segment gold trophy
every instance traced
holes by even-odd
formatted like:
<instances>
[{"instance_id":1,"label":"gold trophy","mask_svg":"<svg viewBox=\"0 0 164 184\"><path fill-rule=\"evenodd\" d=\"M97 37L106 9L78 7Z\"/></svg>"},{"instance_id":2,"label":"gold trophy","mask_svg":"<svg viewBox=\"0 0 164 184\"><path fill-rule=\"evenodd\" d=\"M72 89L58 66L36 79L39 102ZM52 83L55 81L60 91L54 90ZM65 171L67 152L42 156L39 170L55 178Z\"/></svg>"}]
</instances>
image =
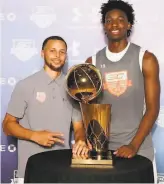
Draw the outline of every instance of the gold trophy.
<instances>
[{"instance_id":1,"label":"gold trophy","mask_svg":"<svg viewBox=\"0 0 164 184\"><path fill-rule=\"evenodd\" d=\"M110 150L108 150L108 146L110 135L111 110L111 104L94 104L93 101L101 93L102 89L102 78L100 73L98 69L94 65L90 64L80 64L72 67L68 72L66 78L66 89L68 93L73 99L77 100L80 104L85 131L87 140L88 140L92 147L92 150L89 151L89 157L86 159L76 159L72 158L72 162L71 166L74 167L112 167L113 165L112 154Z\"/></svg>"}]
</instances>

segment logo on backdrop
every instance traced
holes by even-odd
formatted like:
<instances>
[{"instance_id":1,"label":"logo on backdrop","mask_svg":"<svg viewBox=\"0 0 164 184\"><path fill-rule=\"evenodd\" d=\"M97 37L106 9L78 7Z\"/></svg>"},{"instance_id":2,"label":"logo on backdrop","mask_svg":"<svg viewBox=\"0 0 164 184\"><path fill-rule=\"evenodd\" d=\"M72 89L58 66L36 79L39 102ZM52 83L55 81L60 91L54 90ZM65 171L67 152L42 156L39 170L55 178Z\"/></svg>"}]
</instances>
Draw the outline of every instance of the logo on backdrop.
<instances>
[{"instance_id":1,"label":"logo on backdrop","mask_svg":"<svg viewBox=\"0 0 164 184\"><path fill-rule=\"evenodd\" d=\"M84 28L87 29L98 28L102 27L100 25L100 21L99 6L97 6L91 7L87 13L86 9L78 8L76 7L72 9L73 15L72 19L72 23L74 23L74 25L70 26L69 27L69 28L74 29L80 29ZM85 13L84 11L85 9Z\"/></svg>"},{"instance_id":2,"label":"logo on backdrop","mask_svg":"<svg viewBox=\"0 0 164 184\"><path fill-rule=\"evenodd\" d=\"M5 16L5 14L4 13L0 13L0 21L4 21L7 20L11 22L12 22L16 20L16 15L14 13L10 13Z\"/></svg>"},{"instance_id":3,"label":"logo on backdrop","mask_svg":"<svg viewBox=\"0 0 164 184\"><path fill-rule=\"evenodd\" d=\"M90 11L88 13L84 12L82 14L82 10L79 8L73 8L72 11L74 15L72 19L72 22L76 23L80 23L83 21L81 20L83 17L86 23L86 20L91 20L92 23L100 23L99 11L99 7L92 7Z\"/></svg>"},{"instance_id":4,"label":"logo on backdrop","mask_svg":"<svg viewBox=\"0 0 164 184\"><path fill-rule=\"evenodd\" d=\"M5 145L0 145L0 152L4 152L9 151L11 153L15 152L16 150L16 146L13 144L11 144L7 146Z\"/></svg>"},{"instance_id":5,"label":"logo on backdrop","mask_svg":"<svg viewBox=\"0 0 164 184\"><path fill-rule=\"evenodd\" d=\"M11 54L15 55L19 60L23 61L23 62L28 60L33 56L36 54L37 54L37 48L35 46L35 41L31 39L13 39L12 42Z\"/></svg>"},{"instance_id":6,"label":"logo on backdrop","mask_svg":"<svg viewBox=\"0 0 164 184\"><path fill-rule=\"evenodd\" d=\"M80 55L79 46L80 48L80 42L74 40L72 43L71 47L69 47L68 51L70 51L72 56L75 57Z\"/></svg>"},{"instance_id":7,"label":"logo on backdrop","mask_svg":"<svg viewBox=\"0 0 164 184\"><path fill-rule=\"evenodd\" d=\"M12 144L11 143L8 147L8 151L11 152L15 152L16 150L16 146Z\"/></svg>"},{"instance_id":8,"label":"logo on backdrop","mask_svg":"<svg viewBox=\"0 0 164 184\"><path fill-rule=\"evenodd\" d=\"M100 24L100 17L98 13L99 11L99 7L92 7L91 12L89 15L90 20L91 18L92 23L99 24Z\"/></svg>"},{"instance_id":9,"label":"logo on backdrop","mask_svg":"<svg viewBox=\"0 0 164 184\"><path fill-rule=\"evenodd\" d=\"M0 77L0 85L6 85L15 86L15 85L17 82L15 78L13 77L6 78Z\"/></svg>"},{"instance_id":10,"label":"logo on backdrop","mask_svg":"<svg viewBox=\"0 0 164 184\"><path fill-rule=\"evenodd\" d=\"M73 10L72 10L74 14L74 15L72 19L73 22L79 22L81 17L82 17L82 15L78 8L73 8Z\"/></svg>"},{"instance_id":11,"label":"logo on backdrop","mask_svg":"<svg viewBox=\"0 0 164 184\"><path fill-rule=\"evenodd\" d=\"M54 8L49 6L36 6L30 18L31 21L35 22L36 25L40 28L46 28L50 26L56 19L56 14L54 12Z\"/></svg>"},{"instance_id":12,"label":"logo on backdrop","mask_svg":"<svg viewBox=\"0 0 164 184\"><path fill-rule=\"evenodd\" d=\"M157 183L160 184L164 184L164 173L162 174L158 174Z\"/></svg>"},{"instance_id":13,"label":"logo on backdrop","mask_svg":"<svg viewBox=\"0 0 164 184\"><path fill-rule=\"evenodd\" d=\"M157 119L156 124L161 127L164 128L164 106L161 106L160 109L159 115Z\"/></svg>"},{"instance_id":14,"label":"logo on backdrop","mask_svg":"<svg viewBox=\"0 0 164 184\"><path fill-rule=\"evenodd\" d=\"M13 179L11 179L11 183L9 184L24 184L24 179L22 178L18 178L18 171L16 170L14 170L13 175Z\"/></svg>"}]
</instances>

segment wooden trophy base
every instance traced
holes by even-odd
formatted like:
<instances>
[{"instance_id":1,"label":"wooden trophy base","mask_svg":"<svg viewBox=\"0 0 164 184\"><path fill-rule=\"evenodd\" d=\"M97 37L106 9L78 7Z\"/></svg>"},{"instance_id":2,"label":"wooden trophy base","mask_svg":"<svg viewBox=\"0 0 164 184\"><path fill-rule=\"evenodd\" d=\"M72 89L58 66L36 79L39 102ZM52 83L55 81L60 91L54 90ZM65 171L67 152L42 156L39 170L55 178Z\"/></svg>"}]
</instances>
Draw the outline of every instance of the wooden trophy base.
<instances>
[{"instance_id":1,"label":"wooden trophy base","mask_svg":"<svg viewBox=\"0 0 164 184\"><path fill-rule=\"evenodd\" d=\"M82 168L113 168L113 162L112 155L111 151L108 151L107 156L105 157L101 155L91 156L90 155L88 159L76 159L72 158L71 167Z\"/></svg>"}]
</instances>

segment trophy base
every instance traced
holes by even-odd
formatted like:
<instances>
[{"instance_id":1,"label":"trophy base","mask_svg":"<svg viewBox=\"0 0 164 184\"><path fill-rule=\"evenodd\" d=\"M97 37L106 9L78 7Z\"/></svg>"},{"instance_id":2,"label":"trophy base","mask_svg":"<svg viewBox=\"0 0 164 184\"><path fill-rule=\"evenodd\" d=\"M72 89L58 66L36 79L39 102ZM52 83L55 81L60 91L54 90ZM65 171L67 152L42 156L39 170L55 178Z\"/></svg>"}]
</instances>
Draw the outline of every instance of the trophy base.
<instances>
[{"instance_id":1,"label":"trophy base","mask_svg":"<svg viewBox=\"0 0 164 184\"><path fill-rule=\"evenodd\" d=\"M112 155L111 151L109 151L99 154L99 152L91 151L89 155L89 158L85 159L72 159L71 166L71 167L90 168L113 168L113 162Z\"/></svg>"}]
</instances>

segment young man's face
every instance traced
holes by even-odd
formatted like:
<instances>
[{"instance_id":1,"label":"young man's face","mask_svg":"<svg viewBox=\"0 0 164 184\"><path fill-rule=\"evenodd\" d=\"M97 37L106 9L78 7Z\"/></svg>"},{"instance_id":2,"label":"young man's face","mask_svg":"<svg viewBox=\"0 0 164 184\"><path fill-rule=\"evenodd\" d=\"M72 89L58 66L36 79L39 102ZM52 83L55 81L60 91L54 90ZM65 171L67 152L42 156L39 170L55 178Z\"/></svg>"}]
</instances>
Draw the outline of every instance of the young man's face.
<instances>
[{"instance_id":1,"label":"young man's face","mask_svg":"<svg viewBox=\"0 0 164 184\"><path fill-rule=\"evenodd\" d=\"M127 36L127 30L130 29L131 26L129 22L128 21L126 14L122 11L117 9L115 9L110 11L106 14L105 18L104 29L107 35L109 40L115 41L119 41L126 38Z\"/></svg>"},{"instance_id":2,"label":"young man's face","mask_svg":"<svg viewBox=\"0 0 164 184\"><path fill-rule=\"evenodd\" d=\"M64 42L60 40L49 40L46 44L43 50L42 51L42 56L44 59L46 67L47 65L51 70L56 71L60 71L62 68L64 66L67 55L67 50L66 46Z\"/></svg>"}]
</instances>

